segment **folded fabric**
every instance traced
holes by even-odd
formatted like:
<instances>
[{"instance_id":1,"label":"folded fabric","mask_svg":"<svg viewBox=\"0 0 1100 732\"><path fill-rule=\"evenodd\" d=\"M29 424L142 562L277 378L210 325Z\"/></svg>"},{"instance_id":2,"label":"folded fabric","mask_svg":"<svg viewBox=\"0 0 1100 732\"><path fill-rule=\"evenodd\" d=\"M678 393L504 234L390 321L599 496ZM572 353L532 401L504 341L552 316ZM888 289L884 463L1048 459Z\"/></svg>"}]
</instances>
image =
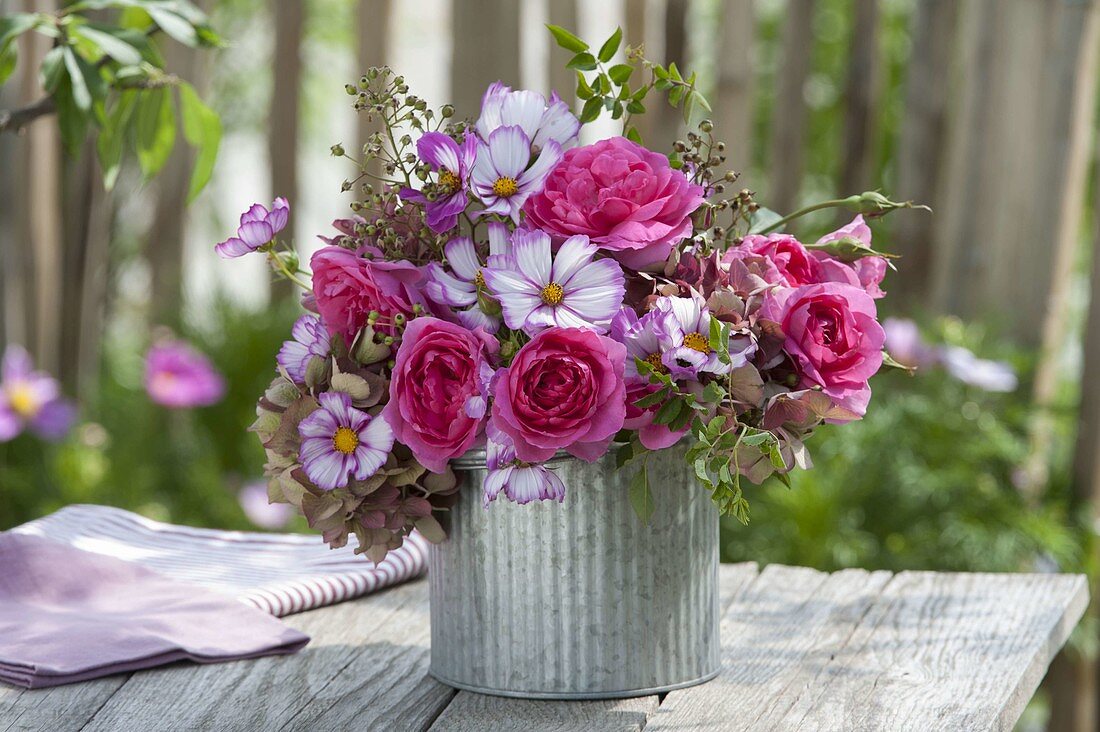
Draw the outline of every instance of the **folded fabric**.
<instances>
[{"instance_id":1,"label":"folded fabric","mask_svg":"<svg viewBox=\"0 0 1100 732\"><path fill-rule=\"evenodd\" d=\"M31 689L64 684L186 659L206 663L296 652L310 639L267 614L216 591L163 576L139 564L81 550L48 539L22 533L0 533L0 672L0 680Z\"/></svg>"},{"instance_id":2,"label":"folded fabric","mask_svg":"<svg viewBox=\"0 0 1100 732\"><path fill-rule=\"evenodd\" d=\"M94 505L74 505L11 530L17 533L41 536L84 550L140 564L165 576L202 585L225 592L265 612L281 616L344 601L421 575L426 571L428 543L418 533L406 538L402 547L389 553L379 566L347 547L331 551L317 535L274 534L200 529L157 522L117 508Z\"/></svg>"}]
</instances>

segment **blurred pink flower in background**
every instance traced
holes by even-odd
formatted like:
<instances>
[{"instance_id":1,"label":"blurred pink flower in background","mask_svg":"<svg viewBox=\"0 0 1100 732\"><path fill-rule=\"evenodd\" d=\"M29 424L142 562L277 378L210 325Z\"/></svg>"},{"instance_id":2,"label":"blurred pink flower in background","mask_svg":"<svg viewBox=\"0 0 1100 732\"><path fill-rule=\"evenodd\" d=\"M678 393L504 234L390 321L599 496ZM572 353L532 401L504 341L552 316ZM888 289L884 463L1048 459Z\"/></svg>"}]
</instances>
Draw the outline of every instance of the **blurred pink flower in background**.
<instances>
[{"instance_id":1,"label":"blurred pink flower in background","mask_svg":"<svg viewBox=\"0 0 1100 732\"><path fill-rule=\"evenodd\" d=\"M286 527L294 513L294 507L286 503L269 503L267 487L265 481L254 481L243 485L238 494L238 501L247 518L256 526L266 529L280 529Z\"/></svg>"},{"instance_id":2,"label":"blurred pink flower in background","mask_svg":"<svg viewBox=\"0 0 1100 732\"><path fill-rule=\"evenodd\" d=\"M207 357L182 341L169 340L153 345L146 355L145 388L153 402L169 408L191 408L211 405L221 400L225 393L226 385L223 377L213 366Z\"/></svg>"},{"instance_id":3,"label":"blurred pink flower in background","mask_svg":"<svg viewBox=\"0 0 1100 732\"><path fill-rule=\"evenodd\" d=\"M917 368L929 368L940 366L952 377L968 385L990 392L1013 392L1018 386L1018 378L1012 366L1004 362L980 358L967 348L955 345L934 346L924 340L916 323L910 319L888 318L882 323L885 333L885 351L902 365Z\"/></svg>"},{"instance_id":4,"label":"blurred pink flower in background","mask_svg":"<svg viewBox=\"0 0 1100 732\"><path fill-rule=\"evenodd\" d=\"M49 440L59 440L67 434L75 418L75 407L69 402L61 398L58 382L47 373L34 370L32 359L25 349L17 345L11 345L6 348L0 370L0 442L11 440L28 428L39 437Z\"/></svg>"}]
</instances>

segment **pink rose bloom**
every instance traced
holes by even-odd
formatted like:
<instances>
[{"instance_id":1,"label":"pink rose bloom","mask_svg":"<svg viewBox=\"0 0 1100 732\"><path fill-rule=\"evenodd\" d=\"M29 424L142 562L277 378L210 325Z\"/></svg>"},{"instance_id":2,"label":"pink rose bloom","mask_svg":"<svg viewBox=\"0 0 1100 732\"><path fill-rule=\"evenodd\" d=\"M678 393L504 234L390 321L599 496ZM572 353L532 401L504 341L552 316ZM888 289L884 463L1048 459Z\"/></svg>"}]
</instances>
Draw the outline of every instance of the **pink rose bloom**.
<instances>
[{"instance_id":1,"label":"pink rose bloom","mask_svg":"<svg viewBox=\"0 0 1100 732\"><path fill-rule=\"evenodd\" d=\"M626 347L589 329L552 327L539 333L519 351L511 365L495 382L492 418L494 426L512 438L518 459L525 462L540 462L549 459L561 448L590 463L604 454L613 436L623 425L626 413L624 376Z\"/></svg>"},{"instance_id":2,"label":"pink rose bloom","mask_svg":"<svg viewBox=\"0 0 1100 732\"><path fill-rule=\"evenodd\" d=\"M818 260L793 236L786 234L772 234L767 236L759 235L749 235L744 237L740 245L730 248L725 254L722 261L728 265L736 261L751 263L761 256L770 260L779 274L779 282L790 287L796 287L821 281L821 266ZM762 269L766 271L770 269L756 264L757 269Z\"/></svg>"},{"instance_id":3,"label":"pink rose bloom","mask_svg":"<svg viewBox=\"0 0 1100 732\"><path fill-rule=\"evenodd\" d=\"M692 233L691 214L704 202L703 188L693 183L681 172L673 169L665 156L651 151L622 137L617 137L569 150L548 178L542 190L528 200L524 207L529 225L549 233L557 241L582 233L626 266L637 269L666 260L674 246Z\"/></svg>"},{"instance_id":4,"label":"pink rose bloom","mask_svg":"<svg viewBox=\"0 0 1100 732\"><path fill-rule=\"evenodd\" d=\"M885 333L878 321L874 300L860 288L851 285L831 282L773 291L766 299L759 313L760 317L778 323L785 335L784 349L796 362L802 374L801 387L818 386L840 406L862 417L872 394L867 380L880 369Z\"/></svg>"},{"instance_id":5,"label":"pink rose bloom","mask_svg":"<svg viewBox=\"0 0 1100 732\"><path fill-rule=\"evenodd\" d=\"M329 246L316 251L311 260L313 293L317 310L326 329L331 333L339 333L349 345L362 327L366 325L369 313L376 310L388 322L399 313L411 318L414 304L424 304L424 299L418 288L423 276L420 270L410 263L402 261L392 262L366 259L355 252L341 247ZM378 326L379 331L392 335L393 327L385 323Z\"/></svg>"},{"instance_id":6,"label":"pink rose bloom","mask_svg":"<svg viewBox=\"0 0 1100 732\"><path fill-rule=\"evenodd\" d=\"M815 251L814 255L822 265L822 276L820 281L832 281L850 283L862 288L876 300L886 295L880 286L888 267L886 258L874 256L864 257L850 264L838 261L825 252ZM849 224L819 239L817 243L822 244L848 237L853 238L870 248L872 239L871 231L865 222L862 215L857 215Z\"/></svg>"},{"instance_id":7,"label":"pink rose bloom","mask_svg":"<svg viewBox=\"0 0 1100 732\"><path fill-rule=\"evenodd\" d=\"M481 329L472 332L462 326L430 317L420 317L411 321L405 329L390 382L390 398L382 414L393 429L396 439L410 449L420 463L433 472L444 473L449 459L460 456L473 446L480 433L487 407L483 373L493 371L490 362L498 350L498 343Z\"/></svg>"}]
</instances>

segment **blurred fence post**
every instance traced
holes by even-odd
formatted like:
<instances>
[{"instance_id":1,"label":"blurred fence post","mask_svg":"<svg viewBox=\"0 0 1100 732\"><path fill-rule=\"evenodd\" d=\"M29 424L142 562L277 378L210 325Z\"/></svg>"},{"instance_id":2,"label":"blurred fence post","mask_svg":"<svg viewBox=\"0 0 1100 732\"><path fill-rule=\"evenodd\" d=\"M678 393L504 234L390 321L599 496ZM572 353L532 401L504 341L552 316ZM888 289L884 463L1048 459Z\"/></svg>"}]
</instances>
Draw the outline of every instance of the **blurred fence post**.
<instances>
[{"instance_id":1,"label":"blurred fence post","mask_svg":"<svg viewBox=\"0 0 1100 732\"><path fill-rule=\"evenodd\" d=\"M515 0L454 0L452 13L453 53L451 68L452 100L459 118L476 119L479 112L481 99L488 85L498 80L517 88L520 84L520 6Z\"/></svg>"},{"instance_id":2,"label":"blurred fence post","mask_svg":"<svg viewBox=\"0 0 1100 732\"><path fill-rule=\"evenodd\" d=\"M549 45L549 86L551 91L555 92L573 109L576 99L576 72L565 66L573 55L560 47L552 40ZM578 16L576 0L548 0L548 19L550 24L566 28L572 32L578 32ZM626 43L638 43L626 37Z\"/></svg>"},{"instance_id":3,"label":"blurred fence post","mask_svg":"<svg viewBox=\"0 0 1100 732\"><path fill-rule=\"evenodd\" d=\"M624 43L634 47L645 46L648 54L653 51L648 48L650 25L647 9L649 3L645 0L625 0L625 14ZM655 95L646 102L647 112L632 119L632 123L638 131L644 143L650 144L653 134L654 111L657 105L666 103Z\"/></svg>"},{"instance_id":4,"label":"blurred fence post","mask_svg":"<svg viewBox=\"0 0 1100 732\"><path fill-rule=\"evenodd\" d=\"M718 136L727 143L727 162L733 170L746 174L752 162L752 136L754 109L753 98L754 90L753 45L756 33L755 0L721 0L721 21L718 26L718 54L715 98L712 102L713 118Z\"/></svg>"},{"instance_id":5,"label":"blurred fence post","mask_svg":"<svg viewBox=\"0 0 1100 732\"><path fill-rule=\"evenodd\" d=\"M781 55L772 121L772 135L768 165L771 171L768 206L779 212L788 214L796 205L803 175L805 131L808 111L804 95L804 87L809 74L813 48L813 21L815 0L789 0L780 39Z\"/></svg>"},{"instance_id":6,"label":"blurred fence post","mask_svg":"<svg viewBox=\"0 0 1100 732\"><path fill-rule=\"evenodd\" d=\"M906 74L904 112L897 155L897 197L933 205L943 167L946 130L946 113L952 52L959 9L957 0L919 0L912 17L910 28L912 47ZM931 287L932 246L934 217L916 211L897 215L893 233L894 251L903 257L903 273L893 279L891 292L905 307L926 303Z\"/></svg>"},{"instance_id":7,"label":"blurred fence post","mask_svg":"<svg viewBox=\"0 0 1100 732\"><path fill-rule=\"evenodd\" d=\"M357 19L358 34L356 51L358 67L355 78L365 74L368 68L385 66L389 62L391 30L392 6L391 0L360 0L357 4ZM371 135L381 131L382 127L377 120L369 122L365 113L358 113L357 118L357 152L353 157L360 158L362 149ZM383 173L383 166L381 160L373 159L367 168L367 172L374 176L380 177Z\"/></svg>"},{"instance_id":8,"label":"blurred fence post","mask_svg":"<svg viewBox=\"0 0 1100 732\"><path fill-rule=\"evenodd\" d=\"M658 61L663 61L666 65L675 62L682 72L690 70L687 57L687 18L688 4L687 0L665 0L664 5L664 13L662 27L664 44L662 56ZM683 129L682 112L672 107L667 103L665 93L659 91L647 101L647 113L642 117L650 117L649 138L642 137L647 146L656 150L671 150L672 144L680 135Z\"/></svg>"},{"instance_id":9,"label":"blurred fence post","mask_svg":"<svg viewBox=\"0 0 1100 732\"><path fill-rule=\"evenodd\" d=\"M270 124L268 140L268 149L272 191L273 195L285 197L294 205L298 200L298 142L300 111L301 71L301 47L305 21L305 0L279 0L273 3L275 32L273 67L273 89L269 116ZM272 299L284 299L291 296L293 288L290 282L278 280L272 283ZM292 231L291 240L297 240Z\"/></svg>"},{"instance_id":10,"label":"blurred fence post","mask_svg":"<svg viewBox=\"0 0 1100 732\"><path fill-rule=\"evenodd\" d=\"M880 56L878 43L879 0L854 0L854 17L850 36L844 99L842 156L838 190L840 195L859 193L871 187L872 169L878 153L879 125L877 115L880 96ZM846 211L839 211L837 216L845 222L852 216Z\"/></svg>"}]
</instances>

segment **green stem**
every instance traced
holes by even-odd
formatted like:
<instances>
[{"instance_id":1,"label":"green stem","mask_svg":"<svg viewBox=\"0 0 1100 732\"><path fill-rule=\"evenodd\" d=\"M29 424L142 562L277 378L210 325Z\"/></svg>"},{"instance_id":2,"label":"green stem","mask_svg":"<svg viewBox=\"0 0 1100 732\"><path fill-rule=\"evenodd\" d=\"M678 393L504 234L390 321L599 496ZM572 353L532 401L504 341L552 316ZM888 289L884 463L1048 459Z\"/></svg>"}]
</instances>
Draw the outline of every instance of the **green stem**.
<instances>
[{"instance_id":1,"label":"green stem","mask_svg":"<svg viewBox=\"0 0 1100 732\"><path fill-rule=\"evenodd\" d=\"M296 274L289 269L279 253L273 251L269 253L269 259L277 273L282 275L283 277L297 285L307 292L312 291L312 287L299 278Z\"/></svg>"},{"instance_id":2,"label":"green stem","mask_svg":"<svg viewBox=\"0 0 1100 732\"><path fill-rule=\"evenodd\" d=\"M844 199L834 199L814 204L807 206L779 219L757 233L762 234L767 234L798 218L813 212L829 208L843 207L850 203L850 199L846 198Z\"/></svg>"}]
</instances>

